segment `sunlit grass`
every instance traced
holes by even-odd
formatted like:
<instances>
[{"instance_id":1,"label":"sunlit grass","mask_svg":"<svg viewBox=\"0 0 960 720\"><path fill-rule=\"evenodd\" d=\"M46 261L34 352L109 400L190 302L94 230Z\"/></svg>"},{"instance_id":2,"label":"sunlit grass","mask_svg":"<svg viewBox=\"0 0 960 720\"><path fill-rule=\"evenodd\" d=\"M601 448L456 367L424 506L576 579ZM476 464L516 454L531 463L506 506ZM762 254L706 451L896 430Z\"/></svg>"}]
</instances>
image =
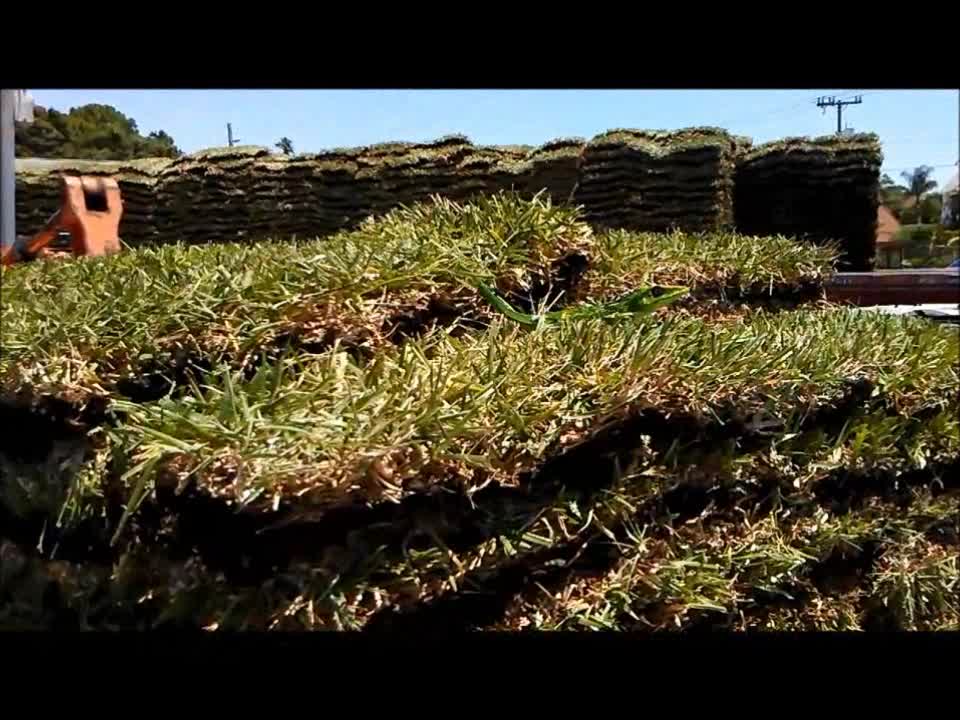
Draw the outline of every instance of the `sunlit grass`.
<instances>
[{"instance_id":1,"label":"sunlit grass","mask_svg":"<svg viewBox=\"0 0 960 720\"><path fill-rule=\"evenodd\" d=\"M289 317L318 306L354 307L361 316L375 313L370 304L412 301L433 294L474 293L478 282L519 290L549 275L551 263L573 252L588 256L597 299L652 283L695 286L729 280L748 287L821 278L830 271L834 252L778 238L743 238L733 235L629 235L622 232L596 238L575 209L552 206L545 197L526 202L513 195L500 195L463 205L443 200L394 211L355 230L321 240L197 246L176 245L130 250L112 258L36 263L4 271L1 369L10 385L98 385L180 347L217 358L230 351L242 355L280 333Z\"/></svg>"}]
</instances>

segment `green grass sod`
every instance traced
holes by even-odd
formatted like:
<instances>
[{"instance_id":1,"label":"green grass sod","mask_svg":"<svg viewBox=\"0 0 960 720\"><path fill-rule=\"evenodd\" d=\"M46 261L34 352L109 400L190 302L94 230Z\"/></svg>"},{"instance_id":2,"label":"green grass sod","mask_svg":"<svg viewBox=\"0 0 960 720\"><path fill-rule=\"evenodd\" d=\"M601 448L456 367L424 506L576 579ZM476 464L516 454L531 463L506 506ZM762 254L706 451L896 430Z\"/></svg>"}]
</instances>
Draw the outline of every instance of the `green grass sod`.
<instances>
[{"instance_id":1,"label":"green grass sod","mask_svg":"<svg viewBox=\"0 0 960 720\"><path fill-rule=\"evenodd\" d=\"M763 299L819 284L832 271L833 250L775 238L681 234L593 233L575 210L503 194L466 205L441 200L400 210L324 241L140 249L102 260L37 263L3 271L3 438L0 457L0 627L271 629L695 629L956 629L959 351L951 328L810 302L779 312ZM392 312L440 295L474 301L478 281L518 295L548 278L564 288L573 304L605 301L652 283L690 286L691 302L641 317L568 319L528 331L490 313L479 322L433 325L398 342L374 342ZM203 350L205 360L157 396L138 400L120 391L123 376L183 347ZM341 333L323 346L273 342L292 325L340 326ZM572 255L586 259L576 284L560 276ZM742 304L735 313L723 301L733 293Z\"/></svg>"}]
</instances>

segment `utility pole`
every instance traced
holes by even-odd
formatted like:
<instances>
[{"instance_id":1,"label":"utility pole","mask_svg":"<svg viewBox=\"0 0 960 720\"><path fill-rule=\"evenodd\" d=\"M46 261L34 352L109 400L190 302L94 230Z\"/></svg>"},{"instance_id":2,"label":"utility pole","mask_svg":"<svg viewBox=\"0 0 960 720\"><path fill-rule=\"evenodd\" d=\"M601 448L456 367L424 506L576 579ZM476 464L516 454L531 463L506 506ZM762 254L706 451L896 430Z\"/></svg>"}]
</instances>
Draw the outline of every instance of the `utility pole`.
<instances>
[{"instance_id":1,"label":"utility pole","mask_svg":"<svg viewBox=\"0 0 960 720\"><path fill-rule=\"evenodd\" d=\"M233 137L232 131L232 127L231 123L227 123L228 143L229 147L233 147L240 140Z\"/></svg>"},{"instance_id":2,"label":"utility pole","mask_svg":"<svg viewBox=\"0 0 960 720\"><path fill-rule=\"evenodd\" d=\"M831 107L835 106L837 109L837 134L842 134L842 110L845 105L862 104L862 96L857 96L851 100L837 100L835 96L817 98L817 106L821 108L825 112L827 107Z\"/></svg>"},{"instance_id":3,"label":"utility pole","mask_svg":"<svg viewBox=\"0 0 960 720\"><path fill-rule=\"evenodd\" d=\"M0 244L4 249L15 242L15 165L14 159L15 145L15 96L16 90L2 89L0 93L0 149Z\"/></svg>"},{"instance_id":4,"label":"utility pole","mask_svg":"<svg viewBox=\"0 0 960 720\"><path fill-rule=\"evenodd\" d=\"M0 248L6 250L16 242L16 215L15 192L16 181L15 166L15 122L33 123L33 101L28 91L13 89L1 89L0 94Z\"/></svg>"}]
</instances>

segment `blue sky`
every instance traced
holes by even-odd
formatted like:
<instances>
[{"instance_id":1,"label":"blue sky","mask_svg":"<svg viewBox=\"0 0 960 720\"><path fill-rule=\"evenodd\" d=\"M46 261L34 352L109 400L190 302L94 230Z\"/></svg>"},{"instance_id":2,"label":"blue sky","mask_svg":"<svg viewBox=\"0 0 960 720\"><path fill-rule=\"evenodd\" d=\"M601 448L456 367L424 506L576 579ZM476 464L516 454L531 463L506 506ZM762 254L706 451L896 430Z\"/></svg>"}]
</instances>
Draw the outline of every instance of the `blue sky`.
<instances>
[{"instance_id":1,"label":"blue sky","mask_svg":"<svg viewBox=\"0 0 960 720\"><path fill-rule=\"evenodd\" d=\"M539 144L557 137L577 136L588 137L613 127L668 129L700 125L720 126L762 142L787 136L829 134L836 130L836 110L823 112L814 105L818 95L853 96L854 90L317 90L47 90L32 90L36 104L61 110L92 102L109 104L135 119L142 132L165 129L186 152L226 143L226 122L232 123L235 136L244 144L273 145L282 135L291 138L298 153L396 140L423 141L454 133L464 134L477 144ZM863 104L844 108L844 126L879 134L885 153L884 169L898 179L901 170L923 164L935 166L935 178L942 184L957 171L960 124L960 94L955 90L863 90Z\"/></svg>"}]
</instances>

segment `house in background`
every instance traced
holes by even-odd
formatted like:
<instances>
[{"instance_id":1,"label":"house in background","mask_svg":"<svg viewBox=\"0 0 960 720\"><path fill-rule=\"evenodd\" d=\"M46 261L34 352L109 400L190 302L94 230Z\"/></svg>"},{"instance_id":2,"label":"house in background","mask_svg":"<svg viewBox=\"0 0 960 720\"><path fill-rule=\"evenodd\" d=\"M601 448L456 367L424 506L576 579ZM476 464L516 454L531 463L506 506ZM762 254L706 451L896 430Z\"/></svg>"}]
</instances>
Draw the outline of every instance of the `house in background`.
<instances>
[{"instance_id":1,"label":"house in background","mask_svg":"<svg viewBox=\"0 0 960 720\"><path fill-rule=\"evenodd\" d=\"M878 210L876 237L876 268L900 268L903 263L903 246L897 239L898 232L901 228L901 224L892 212L885 205L879 205Z\"/></svg>"},{"instance_id":2,"label":"house in background","mask_svg":"<svg viewBox=\"0 0 960 720\"><path fill-rule=\"evenodd\" d=\"M945 184L942 193L942 207L941 224L948 228L955 228L960 227L960 183L958 183L959 175L955 175L952 179Z\"/></svg>"}]
</instances>

